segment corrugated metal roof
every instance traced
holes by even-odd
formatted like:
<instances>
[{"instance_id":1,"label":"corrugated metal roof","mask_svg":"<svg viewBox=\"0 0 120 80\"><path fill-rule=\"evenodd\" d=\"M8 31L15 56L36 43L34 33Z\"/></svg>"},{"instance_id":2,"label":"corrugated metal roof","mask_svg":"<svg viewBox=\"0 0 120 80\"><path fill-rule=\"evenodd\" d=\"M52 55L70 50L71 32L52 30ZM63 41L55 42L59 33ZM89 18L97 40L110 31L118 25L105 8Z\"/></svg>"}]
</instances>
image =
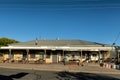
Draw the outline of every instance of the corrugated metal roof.
<instances>
[{"instance_id":1,"label":"corrugated metal roof","mask_svg":"<svg viewBox=\"0 0 120 80\"><path fill-rule=\"evenodd\" d=\"M94 46L98 47L101 46L99 47L103 46L101 47L107 46L111 46L107 44L104 44L93 42L81 40L34 40L32 41L24 42L12 44L8 46L24 46L22 47L27 46L31 46L29 47L33 46L31 47L35 46L70 46L74 47L75 46L80 47L78 46L82 47L80 46L87 47L93 47ZM36 44L37 42L37 45Z\"/></svg>"}]
</instances>

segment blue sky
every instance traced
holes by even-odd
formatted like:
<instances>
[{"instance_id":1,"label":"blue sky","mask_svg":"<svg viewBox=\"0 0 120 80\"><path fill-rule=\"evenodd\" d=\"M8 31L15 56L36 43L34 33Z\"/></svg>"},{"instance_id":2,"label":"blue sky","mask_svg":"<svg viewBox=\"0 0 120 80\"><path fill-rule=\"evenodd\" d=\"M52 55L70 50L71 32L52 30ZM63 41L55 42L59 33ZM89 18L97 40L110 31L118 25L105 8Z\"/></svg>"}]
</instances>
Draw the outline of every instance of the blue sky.
<instances>
[{"instance_id":1,"label":"blue sky","mask_svg":"<svg viewBox=\"0 0 120 80\"><path fill-rule=\"evenodd\" d=\"M55 39L59 37L59 39L75 39L84 40L103 43L109 44L113 44L114 40L117 45L120 45L120 37L116 37L119 36L120 28L120 1L118 0L3 0L5 1L0 1L0 37L5 37L14 39L22 42L36 39L36 37L42 39Z\"/></svg>"}]
</instances>

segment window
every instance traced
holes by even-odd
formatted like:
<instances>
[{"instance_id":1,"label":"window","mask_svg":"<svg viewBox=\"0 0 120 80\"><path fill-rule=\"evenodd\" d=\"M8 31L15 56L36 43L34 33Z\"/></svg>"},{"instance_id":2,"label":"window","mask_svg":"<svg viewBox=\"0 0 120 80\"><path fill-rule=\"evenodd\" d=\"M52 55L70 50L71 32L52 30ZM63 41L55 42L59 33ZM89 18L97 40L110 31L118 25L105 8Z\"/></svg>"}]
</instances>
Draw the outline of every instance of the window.
<instances>
[{"instance_id":1,"label":"window","mask_svg":"<svg viewBox=\"0 0 120 80\"><path fill-rule=\"evenodd\" d=\"M46 54L46 58L50 58L50 52L47 52Z\"/></svg>"},{"instance_id":2,"label":"window","mask_svg":"<svg viewBox=\"0 0 120 80\"><path fill-rule=\"evenodd\" d=\"M92 54L93 57L96 57L98 55L96 54Z\"/></svg>"},{"instance_id":3,"label":"window","mask_svg":"<svg viewBox=\"0 0 120 80\"><path fill-rule=\"evenodd\" d=\"M33 54L30 54L30 58L35 58L35 54L31 53Z\"/></svg>"},{"instance_id":4,"label":"window","mask_svg":"<svg viewBox=\"0 0 120 80\"><path fill-rule=\"evenodd\" d=\"M40 59L44 59L44 52L40 52Z\"/></svg>"}]
</instances>

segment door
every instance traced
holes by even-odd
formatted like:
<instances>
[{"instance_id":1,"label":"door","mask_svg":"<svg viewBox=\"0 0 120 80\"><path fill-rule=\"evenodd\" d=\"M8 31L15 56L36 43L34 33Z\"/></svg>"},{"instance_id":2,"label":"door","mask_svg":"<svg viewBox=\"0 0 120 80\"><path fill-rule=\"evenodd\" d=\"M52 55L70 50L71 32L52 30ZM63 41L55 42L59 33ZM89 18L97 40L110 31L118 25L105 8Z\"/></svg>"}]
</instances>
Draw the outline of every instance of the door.
<instances>
[{"instance_id":1,"label":"door","mask_svg":"<svg viewBox=\"0 0 120 80\"><path fill-rule=\"evenodd\" d=\"M57 52L53 51L52 54L52 62L54 63L58 63Z\"/></svg>"}]
</instances>

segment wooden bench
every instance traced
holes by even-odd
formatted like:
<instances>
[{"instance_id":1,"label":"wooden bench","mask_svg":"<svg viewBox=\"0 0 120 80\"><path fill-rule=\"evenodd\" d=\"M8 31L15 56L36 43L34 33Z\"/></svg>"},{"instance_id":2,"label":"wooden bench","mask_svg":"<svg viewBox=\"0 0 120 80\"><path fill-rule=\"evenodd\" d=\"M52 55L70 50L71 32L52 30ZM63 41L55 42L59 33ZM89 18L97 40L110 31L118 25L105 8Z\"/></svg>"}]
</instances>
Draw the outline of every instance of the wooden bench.
<instances>
[{"instance_id":1,"label":"wooden bench","mask_svg":"<svg viewBox=\"0 0 120 80\"><path fill-rule=\"evenodd\" d=\"M80 65L80 61L78 60L70 60L66 62L65 61L65 65L78 65L79 66Z\"/></svg>"}]
</instances>

